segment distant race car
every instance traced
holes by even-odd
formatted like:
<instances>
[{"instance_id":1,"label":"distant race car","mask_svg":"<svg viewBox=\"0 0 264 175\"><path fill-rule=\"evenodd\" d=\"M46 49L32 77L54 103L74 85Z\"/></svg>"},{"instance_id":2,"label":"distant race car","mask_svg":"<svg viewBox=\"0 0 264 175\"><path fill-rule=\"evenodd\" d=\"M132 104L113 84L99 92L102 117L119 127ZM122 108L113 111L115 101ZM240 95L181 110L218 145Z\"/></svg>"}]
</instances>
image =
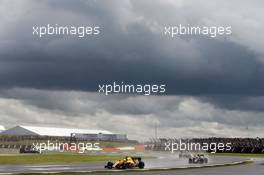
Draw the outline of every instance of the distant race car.
<instances>
[{"instance_id":1,"label":"distant race car","mask_svg":"<svg viewBox=\"0 0 264 175\"><path fill-rule=\"evenodd\" d=\"M198 163L203 164L204 163L208 163L208 158L204 156L206 155L203 154L196 154L198 155L193 155L193 156L189 158L189 163L191 164L195 163L193 164Z\"/></svg>"},{"instance_id":2,"label":"distant race car","mask_svg":"<svg viewBox=\"0 0 264 175\"><path fill-rule=\"evenodd\" d=\"M20 147L19 153L29 153L40 154L40 151L36 149L31 148L27 148L23 147L21 149Z\"/></svg>"},{"instance_id":3,"label":"distant race car","mask_svg":"<svg viewBox=\"0 0 264 175\"><path fill-rule=\"evenodd\" d=\"M116 168L114 169L128 169L135 168L144 169L145 164L144 163L141 159L141 157L134 157L128 156L126 157L124 158L126 159L116 161L115 163L111 162L108 162L106 166L104 167L110 169Z\"/></svg>"}]
</instances>

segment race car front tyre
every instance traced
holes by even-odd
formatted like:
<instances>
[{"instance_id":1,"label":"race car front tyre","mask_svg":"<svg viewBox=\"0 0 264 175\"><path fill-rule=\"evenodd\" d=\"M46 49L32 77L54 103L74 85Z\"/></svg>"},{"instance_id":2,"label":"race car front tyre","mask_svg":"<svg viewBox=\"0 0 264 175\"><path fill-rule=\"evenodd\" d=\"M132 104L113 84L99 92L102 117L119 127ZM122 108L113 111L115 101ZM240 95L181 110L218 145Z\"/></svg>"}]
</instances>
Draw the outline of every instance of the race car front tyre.
<instances>
[{"instance_id":1,"label":"race car front tyre","mask_svg":"<svg viewBox=\"0 0 264 175\"><path fill-rule=\"evenodd\" d=\"M106 166L105 167L105 168L112 169L113 163L112 162L108 162Z\"/></svg>"}]
</instances>

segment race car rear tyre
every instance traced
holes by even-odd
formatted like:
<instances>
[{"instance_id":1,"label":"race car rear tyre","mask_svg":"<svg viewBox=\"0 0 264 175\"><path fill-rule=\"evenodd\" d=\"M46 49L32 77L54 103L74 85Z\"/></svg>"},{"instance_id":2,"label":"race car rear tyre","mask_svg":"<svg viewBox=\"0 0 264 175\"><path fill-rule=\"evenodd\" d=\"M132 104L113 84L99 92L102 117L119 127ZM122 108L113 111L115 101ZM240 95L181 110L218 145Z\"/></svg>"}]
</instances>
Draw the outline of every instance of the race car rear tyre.
<instances>
[{"instance_id":1,"label":"race car rear tyre","mask_svg":"<svg viewBox=\"0 0 264 175\"><path fill-rule=\"evenodd\" d=\"M192 164L193 163L193 159L191 158L189 158L189 164Z\"/></svg>"},{"instance_id":2,"label":"race car rear tyre","mask_svg":"<svg viewBox=\"0 0 264 175\"><path fill-rule=\"evenodd\" d=\"M144 169L145 164L143 164L145 163L141 161L138 163L138 167L141 169Z\"/></svg>"}]
</instances>

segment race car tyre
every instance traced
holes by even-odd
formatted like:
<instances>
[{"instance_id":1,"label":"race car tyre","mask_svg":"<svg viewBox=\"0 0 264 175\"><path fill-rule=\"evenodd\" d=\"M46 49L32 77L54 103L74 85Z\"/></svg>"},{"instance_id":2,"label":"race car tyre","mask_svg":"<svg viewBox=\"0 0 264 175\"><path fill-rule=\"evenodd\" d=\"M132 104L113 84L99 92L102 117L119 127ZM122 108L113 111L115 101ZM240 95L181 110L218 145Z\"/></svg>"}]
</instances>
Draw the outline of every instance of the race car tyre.
<instances>
[{"instance_id":1,"label":"race car tyre","mask_svg":"<svg viewBox=\"0 0 264 175\"><path fill-rule=\"evenodd\" d=\"M112 169L113 163L112 162L108 162L106 166L105 167L105 168Z\"/></svg>"},{"instance_id":2,"label":"race car tyre","mask_svg":"<svg viewBox=\"0 0 264 175\"><path fill-rule=\"evenodd\" d=\"M189 164L192 164L193 163L193 159L191 158L189 158Z\"/></svg>"},{"instance_id":3,"label":"race car tyre","mask_svg":"<svg viewBox=\"0 0 264 175\"><path fill-rule=\"evenodd\" d=\"M138 167L141 169L144 169L145 164L143 164L145 163L141 161L138 163Z\"/></svg>"},{"instance_id":4,"label":"race car tyre","mask_svg":"<svg viewBox=\"0 0 264 175\"><path fill-rule=\"evenodd\" d=\"M208 163L208 159L206 157L204 160L204 163Z\"/></svg>"}]
</instances>

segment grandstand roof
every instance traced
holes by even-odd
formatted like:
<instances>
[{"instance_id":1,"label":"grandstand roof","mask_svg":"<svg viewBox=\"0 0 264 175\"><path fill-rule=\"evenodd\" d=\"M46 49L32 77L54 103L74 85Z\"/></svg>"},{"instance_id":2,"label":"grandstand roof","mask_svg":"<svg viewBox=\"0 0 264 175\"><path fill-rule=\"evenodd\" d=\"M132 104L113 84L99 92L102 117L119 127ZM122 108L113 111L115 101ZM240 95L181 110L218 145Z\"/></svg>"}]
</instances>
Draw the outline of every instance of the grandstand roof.
<instances>
[{"instance_id":1,"label":"grandstand roof","mask_svg":"<svg viewBox=\"0 0 264 175\"><path fill-rule=\"evenodd\" d=\"M31 135L48 136L52 136L67 137L71 136L72 133L94 134L100 134L98 133L107 134L111 134L113 133L105 130L91 130L83 129L67 128L63 128L47 127L29 126L23 126L19 125L19 126L14 127L4 131L2 134L15 135Z\"/></svg>"}]
</instances>

